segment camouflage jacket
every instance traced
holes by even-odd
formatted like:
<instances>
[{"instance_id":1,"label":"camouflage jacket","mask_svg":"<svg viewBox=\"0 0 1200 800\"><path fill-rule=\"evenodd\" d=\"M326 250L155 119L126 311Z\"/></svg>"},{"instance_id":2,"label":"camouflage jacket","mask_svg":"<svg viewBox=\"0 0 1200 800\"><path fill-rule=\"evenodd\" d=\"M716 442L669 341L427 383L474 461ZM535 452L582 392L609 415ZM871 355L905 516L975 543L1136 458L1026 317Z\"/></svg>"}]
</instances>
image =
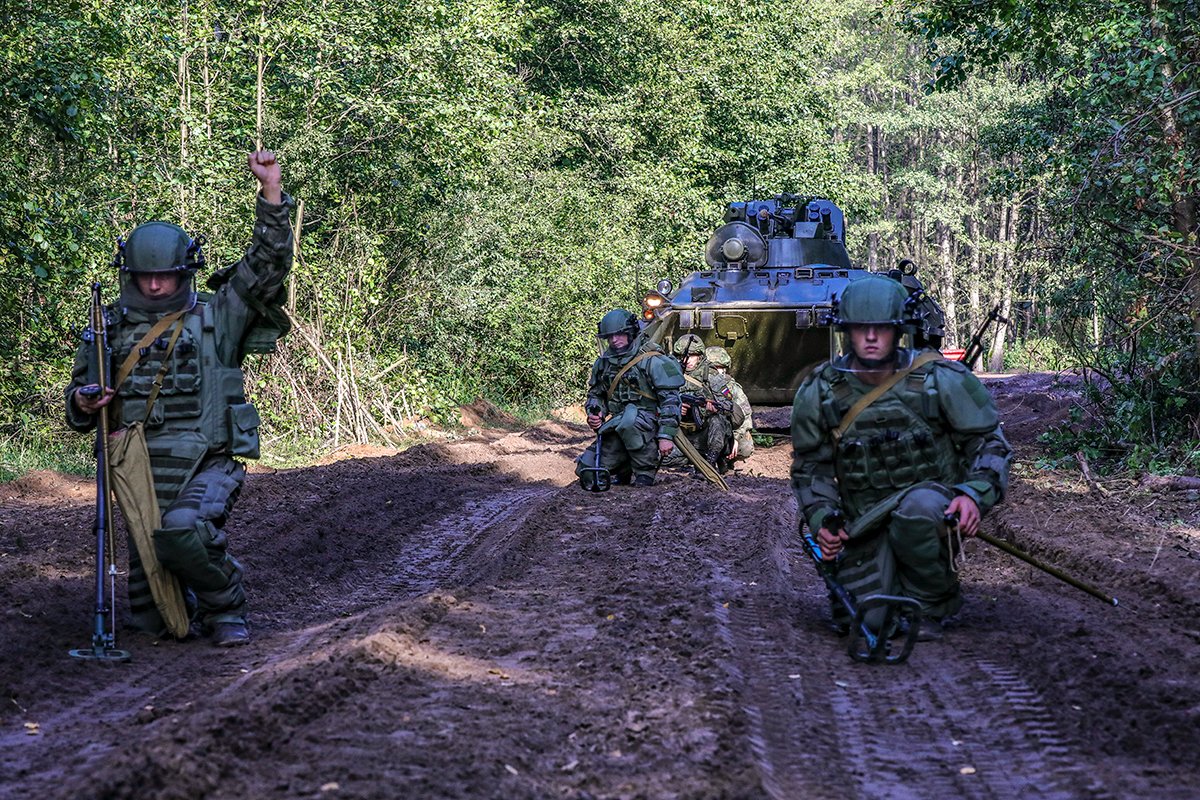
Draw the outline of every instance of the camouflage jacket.
<instances>
[{"instance_id":1,"label":"camouflage jacket","mask_svg":"<svg viewBox=\"0 0 1200 800\"><path fill-rule=\"evenodd\" d=\"M744 424L745 414L742 408L735 402L730 386L730 380L714 370L706 359L702 359L694 370L684 374L683 393L699 395L712 402L716 408L716 413L729 419L733 428L737 430ZM706 418L710 412L701 411L701 419Z\"/></svg>"},{"instance_id":2,"label":"camouflage jacket","mask_svg":"<svg viewBox=\"0 0 1200 800\"><path fill-rule=\"evenodd\" d=\"M665 354L659 346L640 335L625 352L619 354L608 350L596 359L591 371L585 406L589 413L599 410L602 416L617 416L623 413L626 405L633 404L654 414L658 425L657 438L672 439L678 430L680 421L680 405L679 392L684 380L676 361ZM614 386L614 379L624 366L645 353L642 358L622 375L619 382Z\"/></svg>"},{"instance_id":3,"label":"camouflage jacket","mask_svg":"<svg viewBox=\"0 0 1200 800\"><path fill-rule=\"evenodd\" d=\"M735 437L741 438L744 435L748 435L753 425L751 405L744 391L738 382L731 377L727 377L731 397L734 402L742 411L744 415L744 420L734 431Z\"/></svg>"},{"instance_id":4,"label":"camouflage jacket","mask_svg":"<svg viewBox=\"0 0 1200 800\"><path fill-rule=\"evenodd\" d=\"M196 304L181 317L182 329L168 356L168 334L141 348L108 411L113 429L143 421L152 457L157 453L169 454L182 471L208 453L257 458L259 417L256 408L245 399L241 365L251 339L262 334L264 322L272 335L283 335L278 323L286 276L292 264L292 238L289 217L290 198L285 195L282 204L270 204L259 195L251 245L238 263L217 272L209 282L213 294L198 294ZM165 313L123 307L118 303L105 308L114 374L146 334ZM88 431L96 425L96 416L83 414L74 404L74 393L87 382L91 348L82 345L77 352L70 382L65 391L66 424L78 431ZM158 376L163 383L148 414L146 406Z\"/></svg>"}]
</instances>

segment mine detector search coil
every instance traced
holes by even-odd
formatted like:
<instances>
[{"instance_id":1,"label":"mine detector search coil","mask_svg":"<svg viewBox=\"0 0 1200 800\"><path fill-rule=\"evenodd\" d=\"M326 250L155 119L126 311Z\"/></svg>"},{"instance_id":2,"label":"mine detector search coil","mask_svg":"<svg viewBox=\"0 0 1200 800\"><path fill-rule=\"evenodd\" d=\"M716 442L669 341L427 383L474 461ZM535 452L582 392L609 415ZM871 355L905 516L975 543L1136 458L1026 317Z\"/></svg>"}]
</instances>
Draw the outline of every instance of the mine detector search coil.
<instances>
[{"instance_id":1,"label":"mine detector search coil","mask_svg":"<svg viewBox=\"0 0 1200 800\"><path fill-rule=\"evenodd\" d=\"M70 656L83 660L115 662L130 660L130 652L116 648L115 580L117 573L115 558L115 541L112 512L112 499L108 443L109 427L108 406L99 409L96 430L96 523L95 530L97 546L94 626L91 647L69 650ZM112 354L100 291L100 284L93 283L89 327L82 332L82 340L90 346L89 380L99 389L94 395L99 396L109 386L112 370Z\"/></svg>"},{"instance_id":2,"label":"mine detector search coil","mask_svg":"<svg viewBox=\"0 0 1200 800\"><path fill-rule=\"evenodd\" d=\"M922 614L919 602L911 598L886 595L876 595L861 601L837 581L832 564L823 560L820 547L811 531L805 530L801 521L801 533L804 548L814 563L831 594L845 609L853 620L849 629L848 655L856 662L898 664L908 659L916 643ZM898 652L892 652L893 641L887 637L890 630L899 623L902 616L907 620L908 628ZM826 515L823 525L827 530L836 531L844 527L844 517L839 510ZM882 635L875 633L866 622L867 614L876 609L884 609L883 619L878 628Z\"/></svg>"}]
</instances>

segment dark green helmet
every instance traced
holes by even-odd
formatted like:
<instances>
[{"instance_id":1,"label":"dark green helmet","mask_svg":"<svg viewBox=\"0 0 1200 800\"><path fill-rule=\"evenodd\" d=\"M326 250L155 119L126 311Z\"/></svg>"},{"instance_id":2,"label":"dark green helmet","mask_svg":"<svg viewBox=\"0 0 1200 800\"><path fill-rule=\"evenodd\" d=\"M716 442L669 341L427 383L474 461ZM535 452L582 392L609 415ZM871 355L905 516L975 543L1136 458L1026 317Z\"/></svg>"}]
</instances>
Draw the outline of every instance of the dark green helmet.
<instances>
[{"instance_id":1,"label":"dark green helmet","mask_svg":"<svg viewBox=\"0 0 1200 800\"><path fill-rule=\"evenodd\" d=\"M674 344L673 349L674 356L683 357L694 355L702 355L705 350L702 338L694 334L686 334L678 339Z\"/></svg>"},{"instance_id":2,"label":"dark green helmet","mask_svg":"<svg viewBox=\"0 0 1200 800\"><path fill-rule=\"evenodd\" d=\"M123 271L132 273L151 272L194 271L205 265L202 249L204 242L203 237L192 239L180 226L160 221L152 221L137 226L130 234L127 240L118 240L118 250L113 264Z\"/></svg>"},{"instance_id":3,"label":"dark green helmet","mask_svg":"<svg viewBox=\"0 0 1200 800\"><path fill-rule=\"evenodd\" d=\"M872 275L850 282L844 290L835 310L833 321L839 327L856 324L868 324L901 326L907 324L905 317L908 292L899 282L889 277L878 275Z\"/></svg>"},{"instance_id":4,"label":"dark green helmet","mask_svg":"<svg viewBox=\"0 0 1200 800\"><path fill-rule=\"evenodd\" d=\"M725 348L720 346L710 346L705 349L705 355L708 361L715 366L722 367L727 369L731 367L731 358Z\"/></svg>"},{"instance_id":5,"label":"dark green helmet","mask_svg":"<svg viewBox=\"0 0 1200 800\"><path fill-rule=\"evenodd\" d=\"M631 339L637 336L640 331L637 317L629 311L622 309L615 309L606 313L598 325L598 337L602 338L623 333L628 335Z\"/></svg>"}]
</instances>

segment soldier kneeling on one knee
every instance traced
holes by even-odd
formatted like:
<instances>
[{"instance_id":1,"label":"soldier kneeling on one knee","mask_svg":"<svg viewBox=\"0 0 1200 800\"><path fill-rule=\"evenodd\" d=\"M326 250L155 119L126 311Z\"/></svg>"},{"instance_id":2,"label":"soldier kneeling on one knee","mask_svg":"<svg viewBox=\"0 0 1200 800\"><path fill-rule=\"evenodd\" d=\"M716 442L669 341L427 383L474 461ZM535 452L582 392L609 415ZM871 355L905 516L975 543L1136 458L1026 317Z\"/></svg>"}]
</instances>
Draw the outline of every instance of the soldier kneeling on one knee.
<instances>
[{"instance_id":1,"label":"soldier kneeling on one knee","mask_svg":"<svg viewBox=\"0 0 1200 800\"><path fill-rule=\"evenodd\" d=\"M588 426L598 433L597 441L577 459L575 471L583 488L591 488L598 468L607 470L615 484L653 485L661 458L669 455L674 448L673 439L680 425L680 393L683 377L676 363L658 345L642 335L637 316L623 309L616 309L605 314L598 326L598 337L608 345L594 363L589 381L585 406Z\"/></svg>"},{"instance_id":2,"label":"soldier kneeling on one knee","mask_svg":"<svg viewBox=\"0 0 1200 800\"><path fill-rule=\"evenodd\" d=\"M685 383L681 394L682 412L680 429L705 460L719 472L727 469L733 448L734 433L745 421L744 412L733 399L728 380L713 369L705 355L703 340L695 334L685 334L674 343L673 352L683 373ZM663 460L663 465L671 467L687 467L687 458L678 452Z\"/></svg>"}]
</instances>

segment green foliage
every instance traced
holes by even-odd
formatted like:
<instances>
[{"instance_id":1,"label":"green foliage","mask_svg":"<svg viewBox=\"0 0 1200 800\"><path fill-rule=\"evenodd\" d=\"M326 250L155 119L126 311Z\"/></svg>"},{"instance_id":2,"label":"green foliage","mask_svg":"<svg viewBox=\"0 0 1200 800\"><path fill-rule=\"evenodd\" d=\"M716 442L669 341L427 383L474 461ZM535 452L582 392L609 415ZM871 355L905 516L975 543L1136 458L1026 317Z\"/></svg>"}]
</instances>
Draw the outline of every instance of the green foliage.
<instances>
[{"instance_id":1,"label":"green foliage","mask_svg":"<svg viewBox=\"0 0 1200 800\"><path fill-rule=\"evenodd\" d=\"M1035 337L1008 356L1039 367L1079 360L1132 379L1153 375L1193 409L1192 359L1162 360L1192 319L1162 297L1181 296L1190 242L1159 213L1191 190L1192 104L1175 103L1180 147L1137 105L1195 78L1184 69L1168 82L1163 69L1190 45L1172 34L1172 17L1147 30L1131 12L1099 16L1091 4L973 4L958 28L940 3L900 7L856 0L796 13L733 0L456 0L381 4L357 0L274 3L51 0L6 7L0 61L0 131L6 151L0 177L0 433L22 442L61 439L58 398L93 279L115 297L111 243L139 222L162 217L206 236L213 266L236 260L249 238L253 197L243 155L258 141L280 153L286 190L297 200L299 251L287 304L298 325L277 354L248 363L248 385L265 419L267 449L288 460L316 443L404 439L419 425L453 418L456 406L482 395L513 409L576 402L595 351L594 322L610 307L635 305L660 276L677 280L699 265L704 242L727 202L786 191L830 196L848 212L851 250L884 269L901 256L918 258L935 293L969 307L951 327L960 337L1013 288L1041 304L1020 332ZM924 35L969 47L953 91L923 95L929 71L918 40L895 23L906 10ZM1064 70L1058 82L1033 81L1016 54L1022 41L1034 42L1033 65ZM1073 244L1051 259L1043 251L1049 228ZM968 66L1002 63L1000 76L969 80ZM1098 316L1103 337L1091 337L1085 323ZM1128 314L1143 297L1147 324ZM1119 262L1118 280L1096 267ZM1070 355L1053 342L1085 344ZM1086 57L1097 69L1065 68Z\"/></svg>"},{"instance_id":2,"label":"green foliage","mask_svg":"<svg viewBox=\"0 0 1200 800\"><path fill-rule=\"evenodd\" d=\"M1074 346L1076 362L1104 375L1111 388L1096 400L1100 409L1087 431L1070 429L1063 440L1118 456L1124 466L1140 469L1182 468L1193 460L1200 403L1200 312L1199 171L1200 75L1195 68L1200 52L1194 1L1170 0L1148 4L1126 0L1071 0L1065 3L955 2L905 2L910 29L923 36L939 59L936 86L955 86L989 66L1009 65L1054 88L1006 121L1007 132L995 144L1015 156L1009 180L1012 187L1040 186L1049 232L1047 249L1056 263L1070 265L1068 277L1048 292L1062 340Z\"/></svg>"},{"instance_id":3,"label":"green foliage","mask_svg":"<svg viewBox=\"0 0 1200 800\"><path fill-rule=\"evenodd\" d=\"M1004 366L1007 371L1061 371L1076 366L1074 353L1071 348L1066 347L1053 337L1029 336L1005 352Z\"/></svg>"}]
</instances>

